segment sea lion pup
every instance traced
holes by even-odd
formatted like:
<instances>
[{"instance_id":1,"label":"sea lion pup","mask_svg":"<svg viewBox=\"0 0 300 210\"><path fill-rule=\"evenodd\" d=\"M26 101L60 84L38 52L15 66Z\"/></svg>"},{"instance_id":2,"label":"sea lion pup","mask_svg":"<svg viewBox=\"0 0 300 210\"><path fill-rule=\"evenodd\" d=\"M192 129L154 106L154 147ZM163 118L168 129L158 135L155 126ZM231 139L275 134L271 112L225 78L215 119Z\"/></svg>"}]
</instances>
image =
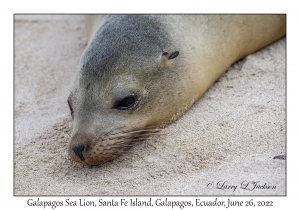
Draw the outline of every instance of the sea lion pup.
<instances>
[{"instance_id":1,"label":"sea lion pup","mask_svg":"<svg viewBox=\"0 0 300 210\"><path fill-rule=\"evenodd\" d=\"M98 165L114 159L130 148L135 143L155 134L156 128L161 128L177 119L236 61L260 49L284 36L286 31L286 15L110 15L105 17L93 16L87 19L87 27L89 42L81 58L79 65L80 69L75 80L74 87L69 97L68 102L73 120L73 132L68 147L68 153L73 160L86 165Z\"/></svg>"}]
</instances>

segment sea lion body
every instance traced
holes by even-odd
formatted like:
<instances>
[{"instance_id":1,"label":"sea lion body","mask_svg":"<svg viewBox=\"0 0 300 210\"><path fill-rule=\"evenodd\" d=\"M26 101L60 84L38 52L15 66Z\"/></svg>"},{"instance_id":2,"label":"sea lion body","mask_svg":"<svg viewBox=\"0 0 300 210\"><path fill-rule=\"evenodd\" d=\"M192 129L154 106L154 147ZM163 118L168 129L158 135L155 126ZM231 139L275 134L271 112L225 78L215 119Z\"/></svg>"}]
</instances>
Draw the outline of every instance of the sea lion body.
<instances>
[{"instance_id":1,"label":"sea lion body","mask_svg":"<svg viewBox=\"0 0 300 210\"><path fill-rule=\"evenodd\" d=\"M69 143L69 154L73 160L88 165L97 165L114 159L128 149L135 143L144 139L160 128L174 121L180 116L236 61L260 49L284 36L286 28L286 15L110 15L108 16L92 16L87 19L87 31L89 43L83 54L79 65L80 69L77 75L73 90L68 100L74 121L73 126L73 133Z\"/></svg>"}]
</instances>

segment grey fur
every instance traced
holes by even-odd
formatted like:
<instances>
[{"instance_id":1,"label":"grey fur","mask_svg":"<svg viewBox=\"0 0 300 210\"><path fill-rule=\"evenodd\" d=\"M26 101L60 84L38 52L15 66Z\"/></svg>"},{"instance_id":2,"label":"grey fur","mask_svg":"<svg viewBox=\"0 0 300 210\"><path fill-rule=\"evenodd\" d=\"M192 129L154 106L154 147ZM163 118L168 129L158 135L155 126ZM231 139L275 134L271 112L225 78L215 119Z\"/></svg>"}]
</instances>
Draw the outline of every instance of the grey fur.
<instances>
[{"instance_id":1,"label":"grey fur","mask_svg":"<svg viewBox=\"0 0 300 210\"><path fill-rule=\"evenodd\" d=\"M85 52L82 58L81 75L80 80L86 85L91 78L100 77L103 81L104 77L109 77L117 72L120 73L120 71L114 69L122 66L126 66L122 71L141 71L145 66L147 67L146 71L155 71L158 67L157 59L164 49L176 49L175 45L169 37L168 32L160 21L157 20L156 16L134 15L133 16L123 15L118 15L116 16L108 16L101 28L97 31Z\"/></svg>"}]
</instances>

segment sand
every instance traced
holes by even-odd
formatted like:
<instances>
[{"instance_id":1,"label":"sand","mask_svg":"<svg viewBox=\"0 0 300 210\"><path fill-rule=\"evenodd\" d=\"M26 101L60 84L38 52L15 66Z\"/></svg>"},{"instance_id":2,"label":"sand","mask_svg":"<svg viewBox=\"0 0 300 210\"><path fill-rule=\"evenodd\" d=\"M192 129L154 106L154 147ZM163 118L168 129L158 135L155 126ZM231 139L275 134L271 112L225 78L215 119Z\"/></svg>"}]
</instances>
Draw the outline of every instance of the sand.
<instances>
[{"instance_id":1,"label":"sand","mask_svg":"<svg viewBox=\"0 0 300 210\"><path fill-rule=\"evenodd\" d=\"M286 39L284 38L236 63L203 95L199 101L177 121L161 132L167 135L142 142L114 161L99 166L89 167L72 162L67 155L67 143L72 131L72 122L67 104L67 100L78 65L79 59L87 43L85 35L84 17L80 15L15 15L15 21L14 122L15 127L14 150L14 195L161 195L286 195L286 161L272 158L286 153ZM240 188L248 183L248 190ZM259 187L251 190L256 182Z\"/></svg>"}]
</instances>

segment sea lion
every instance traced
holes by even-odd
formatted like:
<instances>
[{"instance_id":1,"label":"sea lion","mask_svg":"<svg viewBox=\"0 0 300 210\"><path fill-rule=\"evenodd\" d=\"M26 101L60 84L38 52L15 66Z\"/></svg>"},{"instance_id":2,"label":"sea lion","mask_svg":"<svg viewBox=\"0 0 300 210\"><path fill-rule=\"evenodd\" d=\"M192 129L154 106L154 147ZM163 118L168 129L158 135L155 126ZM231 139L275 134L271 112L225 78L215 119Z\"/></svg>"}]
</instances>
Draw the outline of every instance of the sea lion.
<instances>
[{"instance_id":1,"label":"sea lion","mask_svg":"<svg viewBox=\"0 0 300 210\"><path fill-rule=\"evenodd\" d=\"M73 120L73 132L68 145L68 153L73 160L86 165L98 165L114 159L138 142L154 134L159 129L174 121L180 116L236 61L266 46L284 36L286 32L286 15L109 15L107 16L90 16L87 20L87 31L89 42L79 62L79 70L73 88L69 97L68 102Z\"/></svg>"}]
</instances>

